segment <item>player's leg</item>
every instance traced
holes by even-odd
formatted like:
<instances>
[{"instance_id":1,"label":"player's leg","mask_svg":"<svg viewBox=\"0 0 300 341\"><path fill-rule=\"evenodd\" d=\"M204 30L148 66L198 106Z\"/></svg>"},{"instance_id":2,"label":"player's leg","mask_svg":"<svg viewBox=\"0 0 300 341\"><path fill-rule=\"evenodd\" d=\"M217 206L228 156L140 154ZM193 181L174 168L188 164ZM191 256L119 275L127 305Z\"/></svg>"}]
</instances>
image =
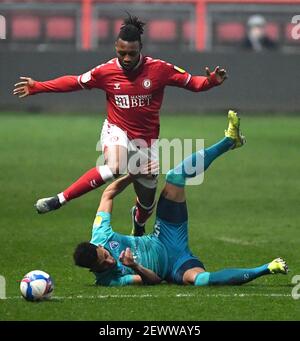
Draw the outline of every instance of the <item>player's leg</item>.
<instances>
[{"instance_id":1,"label":"player's leg","mask_svg":"<svg viewBox=\"0 0 300 341\"><path fill-rule=\"evenodd\" d=\"M154 188L150 188L146 186L139 181L134 181L133 185L134 185L135 192L137 196L136 202L135 206L131 209L133 226L132 227L132 235L137 236L142 236L145 232L145 224L148 219L151 215L155 207L156 201L155 203L156 183Z\"/></svg>"},{"instance_id":2,"label":"player's leg","mask_svg":"<svg viewBox=\"0 0 300 341\"><path fill-rule=\"evenodd\" d=\"M240 122L239 118L235 112L230 110L228 113L228 122L229 120L228 128L225 132L225 137L214 145L196 152L191 155L173 169L168 172L166 176L166 185L162 192L162 195L169 200L180 202L185 200L184 192L184 188L187 178L192 178L204 172L214 160L229 150L242 146L246 142L240 131Z\"/></svg>"},{"instance_id":3,"label":"player's leg","mask_svg":"<svg viewBox=\"0 0 300 341\"><path fill-rule=\"evenodd\" d=\"M135 206L131 208L132 220L132 230L131 234L135 236L142 236L145 232L145 224L151 215L155 207L155 196L156 192L157 184L158 169L152 169L148 171L150 173L148 177L144 177L137 178L134 182L134 187L137 197ZM137 148L137 145L133 146L136 152L135 156L141 157L139 163L142 164L149 160L155 165L159 165L158 146L158 141L153 141L151 147L141 148Z\"/></svg>"},{"instance_id":4,"label":"player's leg","mask_svg":"<svg viewBox=\"0 0 300 341\"><path fill-rule=\"evenodd\" d=\"M91 169L83 175L75 182L65 190L57 196L61 197L61 203L67 202L72 200L85 194L99 187L117 177L125 170L126 172L126 166L122 165L123 162L126 165L127 150L125 146L119 145L112 145L110 146L106 146L104 153L105 164Z\"/></svg>"},{"instance_id":5,"label":"player's leg","mask_svg":"<svg viewBox=\"0 0 300 341\"><path fill-rule=\"evenodd\" d=\"M212 146L208 148L203 149L194 153L186 159L173 169L168 172L166 179L167 182L179 187L185 187L186 179L194 177L204 172L210 165L214 160L226 152L231 149L237 148L241 146L245 143L245 138L241 135L240 130L240 123L239 118L234 111L230 110L228 114L229 125L227 130L225 130L225 138L224 138Z\"/></svg>"},{"instance_id":6,"label":"player's leg","mask_svg":"<svg viewBox=\"0 0 300 341\"><path fill-rule=\"evenodd\" d=\"M288 267L285 261L281 258L277 258L271 262L258 267L253 268L235 269L226 269L215 272L207 272L202 269L190 269L185 273L183 277L186 284L190 283L196 286L221 285L239 285L244 284L262 276L272 274L288 274Z\"/></svg>"},{"instance_id":7,"label":"player's leg","mask_svg":"<svg viewBox=\"0 0 300 341\"><path fill-rule=\"evenodd\" d=\"M101 135L102 149L104 153L105 164L91 169L83 175L66 189L64 191L53 197L39 199L35 205L38 213L46 213L59 208L66 203L91 191L110 181L121 173L123 172L124 165L127 165L127 135L122 130L115 126L109 125L106 120L103 126Z\"/></svg>"},{"instance_id":8,"label":"player's leg","mask_svg":"<svg viewBox=\"0 0 300 341\"><path fill-rule=\"evenodd\" d=\"M187 219L188 221L184 187L185 189L186 178L198 175L204 172L215 159L229 150L239 146L244 142L239 132L239 121L236 113L230 111L228 115L229 121L229 126L225 133L225 138L214 145L203 150L198 151L187 158L174 169L170 170L166 177L166 184L163 190L157 206L157 216L156 225L158 229L158 235L160 239L168 249L169 253L174 259L170 276L172 281L181 284L193 284L196 276L201 273L205 273L204 265L199 259L191 254L188 246ZM180 220L176 219L180 216Z\"/></svg>"}]
</instances>

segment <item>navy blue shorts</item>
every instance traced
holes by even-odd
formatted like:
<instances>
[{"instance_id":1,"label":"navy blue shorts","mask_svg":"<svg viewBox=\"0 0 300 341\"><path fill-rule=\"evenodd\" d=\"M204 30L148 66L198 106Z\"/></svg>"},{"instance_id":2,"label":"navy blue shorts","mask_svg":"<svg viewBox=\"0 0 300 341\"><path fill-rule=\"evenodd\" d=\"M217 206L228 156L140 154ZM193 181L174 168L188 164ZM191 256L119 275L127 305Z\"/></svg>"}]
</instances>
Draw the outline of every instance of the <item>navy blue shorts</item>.
<instances>
[{"instance_id":1,"label":"navy blue shorts","mask_svg":"<svg viewBox=\"0 0 300 341\"><path fill-rule=\"evenodd\" d=\"M188 245L188 216L186 202L179 203L169 200L162 196L161 196L158 202L156 216L155 230L158 238L165 245L168 254L169 268L168 280L179 284L183 284L183 274L188 270L195 267L200 267L204 269L204 264L195 256L191 252Z\"/></svg>"}]
</instances>

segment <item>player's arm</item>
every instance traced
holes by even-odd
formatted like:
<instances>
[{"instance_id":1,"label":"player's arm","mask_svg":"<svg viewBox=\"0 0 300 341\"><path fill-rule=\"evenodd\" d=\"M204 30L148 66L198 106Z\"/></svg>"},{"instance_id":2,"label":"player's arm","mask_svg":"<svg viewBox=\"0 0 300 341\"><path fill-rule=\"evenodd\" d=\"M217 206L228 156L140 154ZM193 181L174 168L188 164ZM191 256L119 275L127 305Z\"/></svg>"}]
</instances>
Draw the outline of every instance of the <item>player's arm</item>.
<instances>
[{"instance_id":1,"label":"player's arm","mask_svg":"<svg viewBox=\"0 0 300 341\"><path fill-rule=\"evenodd\" d=\"M60 93L61 92L68 92L80 90L84 89L88 89L97 88L102 89L105 87L104 74L103 69L99 66L83 74L78 76L74 75L68 75L64 76L51 80L40 82L33 79L29 77L20 77L21 81L15 84L14 87L13 94L21 98L25 97L39 93L52 92Z\"/></svg>"},{"instance_id":2,"label":"player's arm","mask_svg":"<svg viewBox=\"0 0 300 341\"><path fill-rule=\"evenodd\" d=\"M119 194L138 177L142 176L144 177L153 176L150 174L155 174L159 169L159 164L155 161L150 161L145 164L141 165L138 173L134 175L133 174L129 174L120 178L116 180L107 187L103 192L98 210L98 212L106 212L111 213L113 206L113 199Z\"/></svg>"},{"instance_id":3,"label":"player's arm","mask_svg":"<svg viewBox=\"0 0 300 341\"><path fill-rule=\"evenodd\" d=\"M212 73L207 66L205 70L207 76L194 76L190 74L184 70L168 63L164 63L164 73L163 77L166 81L166 85L180 87L184 88L191 91L197 92L209 90L211 88L222 84L227 77L227 73L225 69L219 67L216 67Z\"/></svg>"},{"instance_id":4,"label":"player's arm","mask_svg":"<svg viewBox=\"0 0 300 341\"><path fill-rule=\"evenodd\" d=\"M17 97L22 98L39 93L48 92L69 92L83 89L78 80L78 76L69 75L63 76L55 79L42 82L36 81L29 77L20 77L21 81L15 84L14 87L13 94L19 96Z\"/></svg>"},{"instance_id":5,"label":"player's arm","mask_svg":"<svg viewBox=\"0 0 300 341\"><path fill-rule=\"evenodd\" d=\"M154 272L151 270L146 268L139 264L134 261L133 255L130 249L131 248L125 248L127 249L122 251L119 257L120 262L124 265L131 268L137 275L134 279L134 284L144 284L153 285L161 283L162 279Z\"/></svg>"},{"instance_id":6,"label":"player's arm","mask_svg":"<svg viewBox=\"0 0 300 341\"><path fill-rule=\"evenodd\" d=\"M97 283L99 285L112 287L113 286L123 286L138 285L142 284L142 281L140 276L138 275L125 275L121 276L118 276L110 278L107 281L106 279L102 280L97 280L96 284Z\"/></svg>"},{"instance_id":7,"label":"player's arm","mask_svg":"<svg viewBox=\"0 0 300 341\"><path fill-rule=\"evenodd\" d=\"M186 85L186 89L190 90L191 91L197 92L209 90L211 88L222 84L227 77L227 73L226 70L217 66L213 72L210 72L209 68L207 67L205 68L206 74L206 76L191 76Z\"/></svg>"},{"instance_id":8,"label":"player's arm","mask_svg":"<svg viewBox=\"0 0 300 341\"><path fill-rule=\"evenodd\" d=\"M116 180L107 187L104 191L101 198L100 204L98 210L98 212L106 212L110 213L112 212L113 204L113 199L120 193L130 184L133 182L133 177L130 175L126 175Z\"/></svg>"}]
</instances>

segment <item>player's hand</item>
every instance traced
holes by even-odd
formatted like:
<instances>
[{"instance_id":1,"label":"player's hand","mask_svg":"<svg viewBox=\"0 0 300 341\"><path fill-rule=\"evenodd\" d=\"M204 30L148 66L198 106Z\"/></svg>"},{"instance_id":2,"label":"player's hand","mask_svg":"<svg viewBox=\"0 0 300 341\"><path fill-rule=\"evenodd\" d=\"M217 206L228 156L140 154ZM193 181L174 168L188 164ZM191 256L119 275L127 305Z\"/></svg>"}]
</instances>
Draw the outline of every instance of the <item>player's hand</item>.
<instances>
[{"instance_id":1,"label":"player's hand","mask_svg":"<svg viewBox=\"0 0 300 341\"><path fill-rule=\"evenodd\" d=\"M146 163L141 166L141 171L140 173L146 176L148 176L150 177L155 174L158 174L159 170L159 163L155 160L148 160Z\"/></svg>"},{"instance_id":2,"label":"player's hand","mask_svg":"<svg viewBox=\"0 0 300 341\"><path fill-rule=\"evenodd\" d=\"M137 265L134 260L133 255L130 249L131 248L126 248L126 250L123 250L120 255L119 258L120 262L124 265L129 267L133 267Z\"/></svg>"},{"instance_id":3,"label":"player's hand","mask_svg":"<svg viewBox=\"0 0 300 341\"><path fill-rule=\"evenodd\" d=\"M17 95L19 98L23 98L30 95L30 87L31 89L34 85L34 81L35 82L32 78L26 77L20 77L20 78L22 81L15 84L14 86L13 95Z\"/></svg>"},{"instance_id":4,"label":"player's hand","mask_svg":"<svg viewBox=\"0 0 300 341\"><path fill-rule=\"evenodd\" d=\"M134 168L132 169L131 170L129 166L129 172L130 176L134 179L143 177L144 178L148 178L150 179L154 177L152 176L157 176L157 175L159 172L159 164L157 161L153 160L148 160L137 168L134 164Z\"/></svg>"},{"instance_id":5,"label":"player's hand","mask_svg":"<svg viewBox=\"0 0 300 341\"><path fill-rule=\"evenodd\" d=\"M228 77L227 74L226 70L223 67L221 70L220 66L217 66L214 71L217 80L220 84ZM209 79L211 77L211 73L208 67L205 68L206 74L206 75Z\"/></svg>"}]
</instances>

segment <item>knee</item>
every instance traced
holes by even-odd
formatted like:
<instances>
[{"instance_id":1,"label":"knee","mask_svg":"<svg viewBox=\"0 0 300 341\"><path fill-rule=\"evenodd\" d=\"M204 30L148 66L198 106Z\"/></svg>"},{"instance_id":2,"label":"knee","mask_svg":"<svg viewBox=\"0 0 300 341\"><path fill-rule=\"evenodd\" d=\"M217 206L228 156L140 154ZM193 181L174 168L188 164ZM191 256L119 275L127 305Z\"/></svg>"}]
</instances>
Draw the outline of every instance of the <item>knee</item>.
<instances>
[{"instance_id":1,"label":"knee","mask_svg":"<svg viewBox=\"0 0 300 341\"><path fill-rule=\"evenodd\" d=\"M119 177L121 174L125 174L127 172L123 170L119 161L108 161L106 164L107 166L110 170L115 178Z\"/></svg>"},{"instance_id":2,"label":"knee","mask_svg":"<svg viewBox=\"0 0 300 341\"><path fill-rule=\"evenodd\" d=\"M152 197L154 197L156 188L157 187L158 179L156 175L150 175L148 176L142 176L137 178L135 182L139 185L143 187L144 187L146 193L147 193Z\"/></svg>"}]
</instances>

